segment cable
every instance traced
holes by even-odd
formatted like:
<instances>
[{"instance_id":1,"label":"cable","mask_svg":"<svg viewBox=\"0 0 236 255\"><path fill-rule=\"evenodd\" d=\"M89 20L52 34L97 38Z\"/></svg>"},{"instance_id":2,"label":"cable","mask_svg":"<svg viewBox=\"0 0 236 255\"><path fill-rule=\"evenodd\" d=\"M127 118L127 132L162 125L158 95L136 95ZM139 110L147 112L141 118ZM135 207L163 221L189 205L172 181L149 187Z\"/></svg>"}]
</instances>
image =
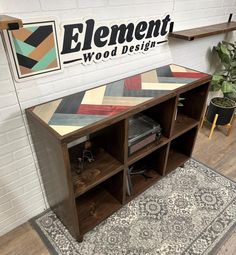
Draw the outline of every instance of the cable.
<instances>
[{"instance_id":1,"label":"cable","mask_svg":"<svg viewBox=\"0 0 236 255\"><path fill-rule=\"evenodd\" d=\"M24 111L21 106L20 99L19 99L15 83L11 63L9 55L7 48L6 42L2 31L0 31L3 44L8 62L9 67L12 80L15 92L18 104L20 109L21 115L26 132L27 136L27 140L28 140L31 152L33 158L34 166L35 164L36 173L38 177L41 191L42 193L45 206L46 209L47 207L47 200L45 196L43 185L41 178L41 176L39 172L38 168L36 164L33 150L32 145L30 141L29 135L27 132L27 124L24 118Z\"/></svg>"},{"instance_id":2,"label":"cable","mask_svg":"<svg viewBox=\"0 0 236 255\"><path fill-rule=\"evenodd\" d=\"M175 6L176 0L173 0L173 4L171 14L172 16L175 8Z\"/></svg>"}]
</instances>

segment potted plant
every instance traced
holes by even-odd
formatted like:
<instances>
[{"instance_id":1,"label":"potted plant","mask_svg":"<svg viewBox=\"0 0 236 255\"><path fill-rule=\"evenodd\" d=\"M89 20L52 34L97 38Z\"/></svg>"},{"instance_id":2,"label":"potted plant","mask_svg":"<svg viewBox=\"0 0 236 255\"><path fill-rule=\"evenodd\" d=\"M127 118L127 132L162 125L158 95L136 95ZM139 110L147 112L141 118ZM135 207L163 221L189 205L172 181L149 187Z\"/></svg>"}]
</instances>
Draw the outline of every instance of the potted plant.
<instances>
[{"instance_id":1,"label":"potted plant","mask_svg":"<svg viewBox=\"0 0 236 255\"><path fill-rule=\"evenodd\" d=\"M222 66L221 70L215 73L213 76L210 88L211 91L217 91L221 90L224 96L225 97L216 97L211 99L207 114L207 120L212 123L214 120L216 114L218 114L218 117L216 125L224 125L229 124L231 120L235 110L236 105L235 100L236 102L236 44L225 42L221 42L215 47L213 49L217 54L221 62Z\"/></svg>"}]
</instances>

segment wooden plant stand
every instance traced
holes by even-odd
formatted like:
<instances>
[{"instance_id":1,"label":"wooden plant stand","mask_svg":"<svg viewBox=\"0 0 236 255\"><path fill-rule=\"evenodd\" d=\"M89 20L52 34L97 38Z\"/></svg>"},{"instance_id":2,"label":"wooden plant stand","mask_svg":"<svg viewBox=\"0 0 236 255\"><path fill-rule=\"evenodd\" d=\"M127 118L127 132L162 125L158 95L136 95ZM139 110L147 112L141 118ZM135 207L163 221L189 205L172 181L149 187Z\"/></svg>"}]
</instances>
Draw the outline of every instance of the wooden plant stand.
<instances>
[{"instance_id":1,"label":"wooden plant stand","mask_svg":"<svg viewBox=\"0 0 236 255\"><path fill-rule=\"evenodd\" d=\"M86 91L81 92L27 109L26 113L49 205L69 231L78 241L82 241L83 235L156 182L161 178L186 162L191 156L207 96L211 76L176 65L169 65ZM162 135L160 141L153 142L128 157L128 128L129 118L137 113L143 113L157 121L162 126ZM78 155L85 142L78 143L88 138L98 148L94 156L96 160L87 164L81 174L76 174L73 167L77 162ZM144 165L148 163L151 167L146 174L153 178L144 178L140 175L131 176L133 189L129 197L126 190L128 167L134 163ZM184 106L177 109L179 97L184 98Z\"/></svg>"},{"instance_id":2,"label":"wooden plant stand","mask_svg":"<svg viewBox=\"0 0 236 255\"><path fill-rule=\"evenodd\" d=\"M212 123L210 133L208 138L211 139L214 131L216 127L221 127L225 129L226 129L226 135L229 136L232 130L233 125L235 118L235 114L233 114L233 115L230 122L228 124L224 125L218 125L216 124L219 116L220 115L216 114ZM207 121L206 116L205 118L207 111L207 106L206 108L200 125L201 129L203 127L204 121Z\"/></svg>"}]
</instances>

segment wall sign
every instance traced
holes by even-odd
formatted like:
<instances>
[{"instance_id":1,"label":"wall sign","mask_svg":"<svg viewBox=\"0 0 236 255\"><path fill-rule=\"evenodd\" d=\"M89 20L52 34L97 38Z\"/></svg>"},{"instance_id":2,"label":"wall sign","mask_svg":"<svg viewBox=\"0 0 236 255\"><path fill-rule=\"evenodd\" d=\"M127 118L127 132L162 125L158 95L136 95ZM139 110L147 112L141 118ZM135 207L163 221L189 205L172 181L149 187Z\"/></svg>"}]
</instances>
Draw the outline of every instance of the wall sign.
<instances>
[{"instance_id":1,"label":"wall sign","mask_svg":"<svg viewBox=\"0 0 236 255\"><path fill-rule=\"evenodd\" d=\"M90 64L96 62L104 61L113 58L142 52L145 53L159 45L167 42L167 34L173 30L174 22L171 21L170 15L167 15L161 19L144 19L134 22L129 21L125 22L114 22L109 24L105 23L98 23L93 19L87 19L81 22L75 23L60 24L62 37L58 39L56 30L55 21L48 21L25 23L21 29L4 32L5 37L13 66L13 71L17 81L39 75L45 75L51 72L61 70L61 60L64 65L73 63ZM62 47L58 47L58 41L61 46Z\"/></svg>"},{"instance_id":2,"label":"wall sign","mask_svg":"<svg viewBox=\"0 0 236 255\"><path fill-rule=\"evenodd\" d=\"M88 64L92 62L97 62L124 55L142 52L146 52L162 43L167 42L167 35L173 28L173 23L171 20L170 15L166 15L163 19L142 20L135 22L114 23L109 25L97 23L92 19L85 20L84 22L72 24L63 24L63 44L61 54L64 64L75 62L79 62L83 64Z\"/></svg>"}]
</instances>

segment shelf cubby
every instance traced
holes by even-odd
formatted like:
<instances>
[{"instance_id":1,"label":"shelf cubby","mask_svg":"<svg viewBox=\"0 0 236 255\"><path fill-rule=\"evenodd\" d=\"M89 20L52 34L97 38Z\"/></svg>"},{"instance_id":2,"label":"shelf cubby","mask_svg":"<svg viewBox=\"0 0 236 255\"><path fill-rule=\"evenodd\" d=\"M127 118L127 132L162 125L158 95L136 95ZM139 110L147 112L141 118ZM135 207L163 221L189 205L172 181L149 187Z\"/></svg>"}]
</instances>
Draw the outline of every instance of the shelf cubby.
<instances>
[{"instance_id":1,"label":"shelf cubby","mask_svg":"<svg viewBox=\"0 0 236 255\"><path fill-rule=\"evenodd\" d=\"M168 174L179 166L183 165L191 156L197 133L198 127L195 127L174 139L170 142L168 157L167 163L165 171L165 174Z\"/></svg>"},{"instance_id":2,"label":"shelf cubby","mask_svg":"<svg viewBox=\"0 0 236 255\"><path fill-rule=\"evenodd\" d=\"M91 134L89 137L89 141L94 145L91 146L95 147L94 158L94 162L85 162L84 169L80 171L80 174L76 173L76 167L78 167L78 157L82 155L82 152L84 148L85 142L69 148L69 152L70 162L72 173L72 180L75 197L79 196L86 192L97 185L123 169L124 167L123 163L124 159L124 146L120 146L124 141L124 136L121 134L124 134L124 121L120 121L106 128ZM117 146L111 146L110 140L116 141Z\"/></svg>"},{"instance_id":3,"label":"shelf cubby","mask_svg":"<svg viewBox=\"0 0 236 255\"><path fill-rule=\"evenodd\" d=\"M108 179L94 188L80 196L76 199L76 203L79 225L80 233L83 234L93 228L102 221L108 217L122 206L123 192L123 177L124 171L121 171L112 177Z\"/></svg>"},{"instance_id":4,"label":"shelf cubby","mask_svg":"<svg viewBox=\"0 0 236 255\"><path fill-rule=\"evenodd\" d=\"M95 161L90 163L87 163L84 170L82 170L80 174L76 174L75 170L72 170L72 177L74 192L76 197L84 193L103 181L107 179L116 173L122 170L123 166L120 162L113 157L103 149L100 149L98 153L95 157Z\"/></svg>"},{"instance_id":5,"label":"shelf cubby","mask_svg":"<svg viewBox=\"0 0 236 255\"><path fill-rule=\"evenodd\" d=\"M118 160L123 163L125 159L125 148L124 143L126 142L126 138L127 126L126 119L120 121L110 125L90 135L92 141L93 141L101 147L111 155Z\"/></svg>"},{"instance_id":6,"label":"shelf cubby","mask_svg":"<svg viewBox=\"0 0 236 255\"><path fill-rule=\"evenodd\" d=\"M179 95L179 98L184 98L183 102L182 100L183 106L178 107L178 112L177 117L178 119L178 114L182 114L187 116L191 118L197 120L195 121L200 121L205 102L209 84L203 84L203 85L187 91Z\"/></svg>"},{"instance_id":7,"label":"shelf cubby","mask_svg":"<svg viewBox=\"0 0 236 255\"><path fill-rule=\"evenodd\" d=\"M174 123L174 125L172 133L172 137L176 137L187 131L197 125L198 125L198 121L180 112L177 115L177 117Z\"/></svg>"},{"instance_id":8,"label":"shelf cubby","mask_svg":"<svg viewBox=\"0 0 236 255\"><path fill-rule=\"evenodd\" d=\"M151 143L147 145L143 148L134 153L128 157L128 163L129 165L132 164L141 159L147 155L151 153L157 149L163 146L168 143L168 138L167 138L162 135L160 139Z\"/></svg>"},{"instance_id":9,"label":"shelf cubby","mask_svg":"<svg viewBox=\"0 0 236 255\"><path fill-rule=\"evenodd\" d=\"M167 174L171 172L177 168L177 166L180 166L184 164L189 158L190 157L186 155L182 152L176 149L172 148L170 148L168 160L166 168L165 174Z\"/></svg>"},{"instance_id":10,"label":"shelf cubby","mask_svg":"<svg viewBox=\"0 0 236 255\"><path fill-rule=\"evenodd\" d=\"M176 97L175 97L170 98L170 99L156 105L142 112L144 114L155 120L155 121L161 125L162 131L162 135L165 137L169 138L171 134L172 123L173 121L175 111L176 101Z\"/></svg>"},{"instance_id":11,"label":"shelf cubby","mask_svg":"<svg viewBox=\"0 0 236 255\"><path fill-rule=\"evenodd\" d=\"M133 165L129 165L129 167L133 166L139 169L146 168L148 169L145 173L146 177L147 176L151 178L146 178L145 176L141 175L131 175L130 177L132 185L132 191L130 196L126 194L126 200L129 201L131 200L138 195L158 181L160 179L164 172L166 161L168 146L169 145L164 145L158 149L153 152L149 154L145 157L141 159L134 164Z\"/></svg>"},{"instance_id":12,"label":"shelf cubby","mask_svg":"<svg viewBox=\"0 0 236 255\"><path fill-rule=\"evenodd\" d=\"M180 102L184 105L180 106L176 106L176 110L175 117L171 134L171 137L174 138L180 135L194 127L198 125L202 114L206 99L206 97L208 89L208 83L207 83L200 86L182 93L177 97L179 98L183 98L184 100Z\"/></svg>"}]
</instances>

